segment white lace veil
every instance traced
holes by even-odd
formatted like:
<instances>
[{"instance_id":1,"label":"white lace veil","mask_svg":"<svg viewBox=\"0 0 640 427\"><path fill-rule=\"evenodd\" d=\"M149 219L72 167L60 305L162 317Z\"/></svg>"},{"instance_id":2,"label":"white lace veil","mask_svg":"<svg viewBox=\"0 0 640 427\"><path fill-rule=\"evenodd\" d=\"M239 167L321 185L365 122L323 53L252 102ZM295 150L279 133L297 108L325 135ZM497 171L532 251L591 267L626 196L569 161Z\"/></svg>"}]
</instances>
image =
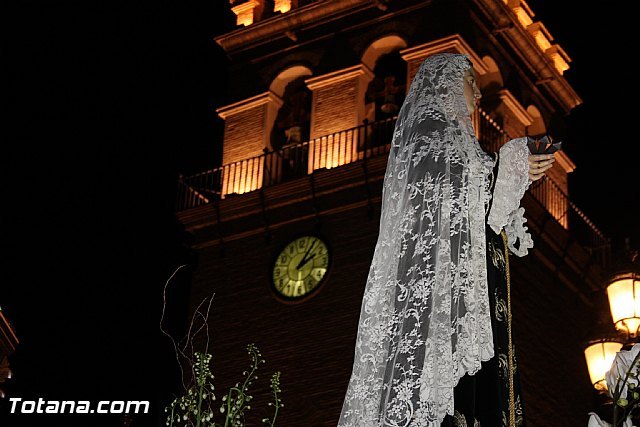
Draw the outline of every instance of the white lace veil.
<instances>
[{"instance_id":1,"label":"white lace veil","mask_svg":"<svg viewBox=\"0 0 640 427\"><path fill-rule=\"evenodd\" d=\"M481 368L481 363L494 355L486 275L485 228L485 205L489 200L489 176L494 163L490 156L482 151L475 136L463 92L464 71L472 66L469 58L464 54L443 53L428 57L420 66L413 80L396 122L384 180L379 234L363 297L356 341L353 369L340 416L339 427L418 426L439 427L446 414L454 414L453 388L465 373L474 374Z\"/></svg>"}]
</instances>

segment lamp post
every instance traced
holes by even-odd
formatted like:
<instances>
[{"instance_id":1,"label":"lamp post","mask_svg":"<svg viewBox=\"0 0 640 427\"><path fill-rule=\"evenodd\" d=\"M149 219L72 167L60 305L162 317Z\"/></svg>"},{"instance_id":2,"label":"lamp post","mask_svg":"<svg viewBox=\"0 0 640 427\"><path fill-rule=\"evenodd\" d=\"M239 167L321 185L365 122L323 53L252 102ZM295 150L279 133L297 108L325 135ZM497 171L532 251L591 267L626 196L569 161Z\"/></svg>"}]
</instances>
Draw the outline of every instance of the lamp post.
<instances>
[{"instance_id":1,"label":"lamp post","mask_svg":"<svg viewBox=\"0 0 640 427\"><path fill-rule=\"evenodd\" d=\"M599 339L590 342L587 346L584 351L587 364L592 385L600 392L607 392L607 385L605 379L606 372L610 369L617 352L621 350L623 343L610 339Z\"/></svg>"},{"instance_id":2,"label":"lamp post","mask_svg":"<svg viewBox=\"0 0 640 427\"><path fill-rule=\"evenodd\" d=\"M635 269L629 269L628 271L611 276L606 289L610 307L612 319L616 330L625 336L597 339L589 342L584 350L592 385L600 392L606 393L607 389L605 374L609 370L617 352L630 347L640 339L640 276Z\"/></svg>"},{"instance_id":3,"label":"lamp post","mask_svg":"<svg viewBox=\"0 0 640 427\"><path fill-rule=\"evenodd\" d=\"M640 325L640 276L635 272L629 272L620 274L614 276L607 287L607 292L613 321L616 329L626 334L629 342L638 337Z\"/></svg>"},{"instance_id":4,"label":"lamp post","mask_svg":"<svg viewBox=\"0 0 640 427\"><path fill-rule=\"evenodd\" d=\"M605 286L615 333L615 335L609 335L611 330L609 324L603 338L591 341L586 345L584 350L591 382L598 392L597 405L601 414L608 414L608 418L612 418L613 426L619 427L623 421L625 426L629 421L635 425L638 421L637 410L637 398L628 399L628 394L624 396L620 394L620 390L608 390L607 375L610 380L619 381L623 377L625 382L629 379L628 367L623 366L620 372L621 365L636 363L636 357L631 361L623 362L630 353L620 354L621 351L632 350L635 344L640 342L640 262L640 251L632 251L627 238L625 256L628 260L619 263L616 270L618 273L611 275ZM601 426L601 419L596 413L592 413L589 424L596 422ZM610 372L614 360L616 364L616 371ZM633 389L638 383L629 384L629 390Z\"/></svg>"},{"instance_id":5,"label":"lamp post","mask_svg":"<svg viewBox=\"0 0 640 427\"><path fill-rule=\"evenodd\" d=\"M632 250L627 239L625 251L627 260L618 265L617 273L612 274L606 285L606 291L609 302L612 321L619 335L624 334L624 337L606 338L590 341L584 350L592 383L597 390L606 392L606 384L604 380L604 373L609 370L617 352L623 349L627 349L640 340L640 263L640 251Z\"/></svg>"}]
</instances>

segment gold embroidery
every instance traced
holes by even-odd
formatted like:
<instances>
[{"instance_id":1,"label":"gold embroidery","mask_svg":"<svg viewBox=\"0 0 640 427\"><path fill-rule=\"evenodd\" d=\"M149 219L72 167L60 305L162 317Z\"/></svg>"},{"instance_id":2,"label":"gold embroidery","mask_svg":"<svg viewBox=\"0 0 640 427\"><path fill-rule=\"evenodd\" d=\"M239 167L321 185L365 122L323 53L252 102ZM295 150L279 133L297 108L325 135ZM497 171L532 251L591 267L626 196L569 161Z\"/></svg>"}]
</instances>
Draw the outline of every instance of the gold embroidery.
<instances>
[{"instance_id":1,"label":"gold embroidery","mask_svg":"<svg viewBox=\"0 0 640 427\"><path fill-rule=\"evenodd\" d=\"M501 233L504 245L506 268L507 296L507 321L508 343L508 355L509 377L509 427L516 427L515 403L514 392L513 370L512 366L514 358L513 353L511 328L512 314L511 316L510 293L510 280L509 257L509 250L507 244L507 237L504 228Z\"/></svg>"},{"instance_id":2,"label":"gold embroidery","mask_svg":"<svg viewBox=\"0 0 640 427\"><path fill-rule=\"evenodd\" d=\"M489 242L489 249L491 257L492 262L495 267L501 270L505 270L505 264L506 264L504 256L501 250L496 247L496 243L491 239Z\"/></svg>"},{"instance_id":3,"label":"gold embroidery","mask_svg":"<svg viewBox=\"0 0 640 427\"><path fill-rule=\"evenodd\" d=\"M523 414L522 403L521 405L520 395L518 395L515 402L516 422L516 426L520 426L523 425L524 421Z\"/></svg>"},{"instance_id":4,"label":"gold embroidery","mask_svg":"<svg viewBox=\"0 0 640 427\"><path fill-rule=\"evenodd\" d=\"M507 355L503 353L499 353L498 355L498 359L499 373L500 377L506 380L508 380L508 364Z\"/></svg>"},{"instance_id":5,"label":"gold embroidery","mask_svg":"<svg viewBox=\"0 0 640 427\"><path fill-rule=\"evenodd\" d=\"M498 297L496 292L495 299L495 313L494 313L497 321L501 322L505 320L507 312L507 308L504 300Z\"/></svg>"}]
</instances>

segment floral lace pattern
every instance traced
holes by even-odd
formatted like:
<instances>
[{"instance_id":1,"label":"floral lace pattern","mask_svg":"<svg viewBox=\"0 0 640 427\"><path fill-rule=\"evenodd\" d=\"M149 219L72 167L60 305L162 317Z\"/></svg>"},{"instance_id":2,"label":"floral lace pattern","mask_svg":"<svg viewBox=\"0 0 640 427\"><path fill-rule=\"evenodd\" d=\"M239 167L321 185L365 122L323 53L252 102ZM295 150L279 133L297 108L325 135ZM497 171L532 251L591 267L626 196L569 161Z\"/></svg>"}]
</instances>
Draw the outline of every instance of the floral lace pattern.
<instances>
[{"instance_id":1,"label":"floral lace pattern","mask_svg":"<svg viewBox=\"0 0 640 427\"><path fill-rule=\"evenodd\" d=\"M496 233L500 234L503 228L507 235L509 249L516 255L521 257L528 254L528 249L533 247L533 241L525 225L524 208L520 206L520 202L525 192L529 187L531 183L528 176L529 168L528 158L529 152L525 137L510 140L500 148L499 153L498 173L493 194L493 199L487 222Z\"/></svg>"},{"instance_id":2,"label":"floral lace pattern","mask_svg":"<svg viewBox=\"0 0 640 427\"><path fill-rule=\"evenodd\" d=\"M443 53L431 56L420 65L398 115L393 135L384 180L379 234L367 279L358 326L353 368L337 427L439 427L446 414L454 415L454 388L464 374L474 375L494 354L486 269L485 208L491 196L489 189L494 160L482 151L475 136L463 92L463 72L471 67L470 59L464 54Z\"/></svg>"},{"instance_id":3,"label":"floral lace pattern","mask_svg":"<svg viewBox=\"0 0 640 427\"><path fill-rule=\"evenodd\" d=\"M527 221L524 217L524 208L520 207L519 209L513 211L509 216L507 224L505 226L505 230L508 240L508 248L516 255L521 257L528 254L528 249L533 247L533 241L530 234L528 232L528 227L523 225ZM518 247L515 246L516 243L519 243Z\"/></svg>"}]
</instances>

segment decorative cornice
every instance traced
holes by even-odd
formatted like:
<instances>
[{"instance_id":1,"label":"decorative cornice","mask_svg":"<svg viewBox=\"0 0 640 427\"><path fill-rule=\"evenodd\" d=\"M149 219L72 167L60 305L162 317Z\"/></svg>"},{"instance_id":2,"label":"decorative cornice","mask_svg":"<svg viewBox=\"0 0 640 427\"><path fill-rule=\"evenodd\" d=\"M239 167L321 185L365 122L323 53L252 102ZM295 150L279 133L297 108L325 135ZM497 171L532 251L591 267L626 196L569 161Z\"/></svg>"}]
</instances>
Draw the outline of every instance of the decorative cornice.
<instances>
[{"instance_id":1,"label":"decorative cornice","mask_svg":"<svg viewBox=\"0 0 640 427\"><path fill-rule=\"evenodd\" d=\"M542 22L533 22L532 18L535 16L529 7L525 0L506 0L505 2L515 14L520 25L531 34L541 51L551 59L558 73L562 75L569 67L571 60L564 50L557 44L553 44L554 38Z\"/></svg>"},{"instance_id":2,"label":"decorative cornice","mask_svg":"<svg viewBox=\"0 0 640 427\"><path fill-rule=\"evenodd\" d=\"M322 75L309 78L305 80L308 88L314 90L327 86L331 86L338 82L340 82L358 77L366 74L373 78L373 73L363 63L350 67L332 72Z\"/></svg>"},{"instance_id":3,"label":"decorative cornice","mask_svg":"<svg viewBox=\"0 0 640 427\"><path fill-rule=\"evenodd\" d=\"M533 23L532 17L533 19L534 14L526 2L517 1L513 2L510 2L506 4L513 3L510 7L515 14L517 18L519 23L525 28L529 25Z\"/></svg>"},{"instance_id":4,"label":"decorative cornice","mask_svg":"<svg viewBox=\"0 0 640 427\"><path fill-rule=\"evenodd\" d=\"M406 49L400 51L402 58L408 62L418 59L423 59L437 53L454 51L458 53L463 53L468 55L472 61L475 69L481 76L489 72L488 68L481 58L459 34L455 34L431 42L416 46L412 46Z\"/></svg>"},{"instance_id":5,"label":"decorative cornice","mask_svg":"<svg viewBox=\"0 0 640 427\"><path fill-rule=\"evenodd\" d=\"M275 103L278 107L282 105L282 99L277 95L270 91L268 91L226 106L220 107L215 110L219 117L226 120L226 118L268 103Z\"/></svg>"},{"instance_id":6,"label":"decorative cornice","mask_svg":"<svg viewBox=\"0 0 640 427\"><path fill-rule=\"evenodd\" d=\"M496 93L502 103L510 112L512 117L516 118L522 125L526 127L531 125L534 119L513 95L508 89L503 89Z\"/></svg>"},{"instance_id":7,"label":"decorative cornice","mask_svg":"<svg viewBox=\"0 0 640 427\"><path fill-rule=\"evenodd\" d=\"M535 22L525 27L523 26L532 36L538 45L542 52L544 52L551 47L551 43L554 39L553 38L544 25L540 22Z\"/></svg>"},{"instance_id":8,"label":"decorative cornice","mask_svg":"<svg viewBox=\"0 0 640 427\"><path fill-rule=\"evenodd\" d=\"M343 16L352 12L377 7L371 0L331 0L327 1L321 1L260 21L243 28L239 28L231 32L215 37L215 42L223 48L227 53L259 43L286 37L286 34L297 30L307 25L316 25L333 19L337 16Z\"/></svg>"},{"instance_id":9,"label":"decorative cornice","mask_svg":"<svg viewBox=\"0 0 640 427\"><path fill-rule=\"evenodd\" d=\"M570 173L574 171L576 167L575 163L572 161L564 151L565 150L560 150L555 153L555 157L558 162L558 164L567 172L565 173Z\"/></svg>"},{"instance_id":10,"label":"decorative cornice","mask_svg":"<svg viewBox=\"0 0 640 427\"><path fill-rule=\"evenodd\" d=\"M253 24L253 18L254 10L259 4L254 0L250 0L245 3L240 4L233 7L231 9L237 17L236 21L236 25L243 25L247 26Z\"/></svg>"},{"instance_id":11,"label":"decorative cornice","mask_svg":"<svg viewBox=\"0 0 640 427\"><path fill-rule=\"evenodd\" d=\"M568 64L571 60L564 50L558 45L553 45L545 52L550 58L554 62L556 69L560 70L563 72L570 68Z\"/></svg>"},{"instance_id":12,"label":"decorative cornice","mask_svg":"<svg viewBox=\"0 0 640 427\"><path fill-rule=\"evenodd\" d=\"M273 11L275 12L286 13L290 11L292 7L291 0L275 0L274 2L274 6Z\"/></svg>"},{"instance_id":13,"label":"decorative cornice","mask_svg":"<svg viewBox=\"0 0 640 427\"><path fill-rule=\"evenodd\" d=\"M531 33L523 26L522 19L517 16L517 8L521 7L524 12L526 3L522 0L510 1L508 5L498 0L473 0L484 13L486 17L496 29L494 33L496 37L503 36L523 62L538 79L537 84L542 85L547 85L550 93L564 109L565 113L569 113L574 107L581 104L582 100L572 87L561 74L557 67L557 61L552 59L549 54L559 54L559 50L548 49L548 52L543 52ZM570 60L566 55L563 60Z\"/></svg>"}]
</instances>

